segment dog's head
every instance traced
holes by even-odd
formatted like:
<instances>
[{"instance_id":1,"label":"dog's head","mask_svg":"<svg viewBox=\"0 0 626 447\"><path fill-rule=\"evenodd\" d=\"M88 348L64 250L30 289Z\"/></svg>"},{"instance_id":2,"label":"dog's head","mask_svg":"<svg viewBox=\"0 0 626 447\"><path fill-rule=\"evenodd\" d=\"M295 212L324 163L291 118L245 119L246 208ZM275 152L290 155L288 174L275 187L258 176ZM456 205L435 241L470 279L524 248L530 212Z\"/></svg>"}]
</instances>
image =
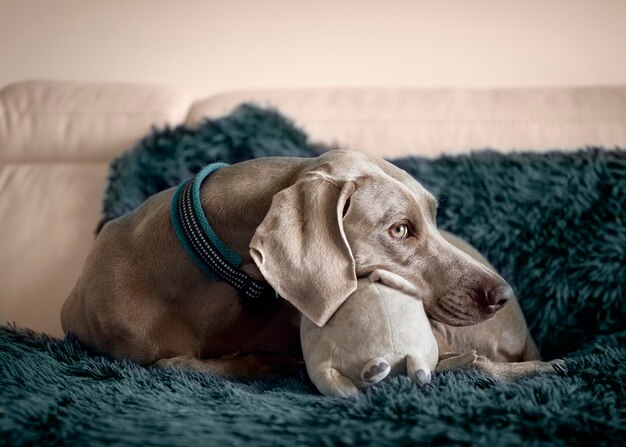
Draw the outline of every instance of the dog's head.
<instances>
[{"instance_id":1,"label":"dog's head","mask_svg":"<svg viewBox=\"0 0 626 447\"><path fill-rule=\"evenodd\" d=\"M251 255L265 278L280 294L317 325L322 326L357 287L356 278L374 274L388 285L423 300L426 311L433 318L450 325L471 325L492 317L512 295L511 287L496 273L447 242L437 230L435 217L437 206L435 198L405 172L381 159L347 151L332 151L314 160L293 185L275 195L268 213L257 229L250 245Z\"/></svg>"}]
</instances>

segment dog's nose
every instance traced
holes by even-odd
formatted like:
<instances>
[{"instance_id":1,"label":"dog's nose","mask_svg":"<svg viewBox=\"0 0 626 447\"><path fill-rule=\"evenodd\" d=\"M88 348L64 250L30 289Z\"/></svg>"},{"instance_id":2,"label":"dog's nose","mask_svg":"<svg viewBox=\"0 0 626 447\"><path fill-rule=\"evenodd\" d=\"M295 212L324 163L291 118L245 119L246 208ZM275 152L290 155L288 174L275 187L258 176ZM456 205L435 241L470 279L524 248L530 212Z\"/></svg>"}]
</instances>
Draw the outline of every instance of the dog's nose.
<instances>
[{"instance_id":1,"label":"dog's nose","mask_svg":"<svg viewBox=\"0 0 626 447\"><path fill-rule=\"evenodd\" d=\"M503 284L486 291L485 296L485 310L489 313L494 313L501 309L505 305L507 301L513 297L513 291L511 287L507 284Z\"/></svg>"}]
</instances>

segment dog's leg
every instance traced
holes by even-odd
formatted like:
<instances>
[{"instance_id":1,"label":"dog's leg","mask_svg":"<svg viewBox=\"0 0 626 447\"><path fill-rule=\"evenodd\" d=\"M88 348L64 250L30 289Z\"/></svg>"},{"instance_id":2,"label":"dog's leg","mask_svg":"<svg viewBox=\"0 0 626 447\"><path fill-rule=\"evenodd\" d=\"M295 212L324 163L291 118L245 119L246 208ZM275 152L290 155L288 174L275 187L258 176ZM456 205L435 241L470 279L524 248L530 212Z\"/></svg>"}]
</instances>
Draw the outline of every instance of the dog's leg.
<instances>
[{"instance_id":1,"label":"dog's leg","mask_svg":"<svg viewBox=\"0 0 626 447\"><path fill-rule=\"evenodd\" d=\"M530 361L516 362L509 363L503 362L495 362L484 356L478 356L476 361L464 367L466 369L475 369L485 373L496 380L505 381L511 381L540 374L555 374L564 371L564 364L563 360L555 360L548 362L534 360Z\"/></svg>"},{"instance_id":2,"label":"dog's leg","mask_svg":"<svg viewBox=\"0 0 626 447\"><path fill-rule=\"evenodd\" d=\"M259 378L274 374L298 376L304 368L304 362L293 357L285 355L261 354L252 354L208 359L201 359L191 356L183 356L161 359L151 365L151 367L158 368L174 367L210 373L227 379L242 379Z\"/></svg>"},{"instance_id":3,"label":"dog's leg","mask_svg":"<svg viewBox=\"0 0 626 447\"><path fill-rule=\"evenodd\" d=\"M438 361L435 371L440 372L452 370L461 368L469 365L474 363L479 358L474 350L470 352L461 354L457 353L445 353L440 355Z\"/></svg>"},{"instance_id":4,"label":"dog's leg","mask_svg":"<svg viewBox=\"0 0 626 447\"><path fill-rule=\"evenodd\" d=\"M565 363L561 360L554 360L550 362L540 361L540 355L529 333L525 342L524 354L521 362L502 362L493 360L484 355L477 355L476 351L465 351L465 346L453 348L448 341L446 327L440 323L436 322L431 325L438 344L440 354L436 372L458 369L473 369L478 370L497 380L506 381L511 381L539 374L553 374L563 371ZM478 354L482 354L479 348Z\"/></svg>"}]
</instances>

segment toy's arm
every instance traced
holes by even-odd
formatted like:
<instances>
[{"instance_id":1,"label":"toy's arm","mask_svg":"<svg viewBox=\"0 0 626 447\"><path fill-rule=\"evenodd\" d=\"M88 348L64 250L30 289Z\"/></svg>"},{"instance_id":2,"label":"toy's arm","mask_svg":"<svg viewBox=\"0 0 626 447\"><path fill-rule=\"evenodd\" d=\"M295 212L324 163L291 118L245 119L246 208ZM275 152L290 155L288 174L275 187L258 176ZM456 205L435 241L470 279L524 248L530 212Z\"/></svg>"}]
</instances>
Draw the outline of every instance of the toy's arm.
<instances>
[{"instance_id":1,"label":"toy's arm","mask_svg":"<svg viewBox=\"0 0 626 447\"><path fill-rule=\"evenodd\" d=\"M319 365L313 372L310 378L322 394L333 397L350 397L358 395L359 390L349 378L343 375L338 370L327 365Z\"/></svg>"},{"instance_id":2,"label":"toy's arm","mask_svg":"<svg viewBox=\"0 0 626 447\"><path fill-rule=\"evenodd\" d=\"M338 355L337 348L332 337L332 331L327 328L322 332L307 318L303 316L301 323L301 338L304 357L307 371L312 382L323 395L334 397L349 397L357 395L359 391L353 382L334 367L333 359Z\"/></svg>"}]
</instances>

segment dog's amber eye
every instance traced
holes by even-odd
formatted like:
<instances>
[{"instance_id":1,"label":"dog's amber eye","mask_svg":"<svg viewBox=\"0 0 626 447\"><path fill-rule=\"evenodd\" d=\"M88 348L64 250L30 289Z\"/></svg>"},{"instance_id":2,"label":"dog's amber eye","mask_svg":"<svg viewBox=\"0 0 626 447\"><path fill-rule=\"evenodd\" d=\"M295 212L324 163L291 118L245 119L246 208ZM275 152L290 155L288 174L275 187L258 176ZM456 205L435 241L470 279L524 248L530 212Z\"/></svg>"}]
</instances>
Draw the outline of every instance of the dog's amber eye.
<instances>
[{"instance_id":1,"label":"dog's amber eye","mask_svg":"<svg viewBox=\"0 0 626 447\"><path fill-rule=\"evenodd\" d=\"M404 224L394 224L389 230L390 235L394 238L401 239L407 237L409 232L408 230L408 226Z\"/></svg>"}]
</instances>

